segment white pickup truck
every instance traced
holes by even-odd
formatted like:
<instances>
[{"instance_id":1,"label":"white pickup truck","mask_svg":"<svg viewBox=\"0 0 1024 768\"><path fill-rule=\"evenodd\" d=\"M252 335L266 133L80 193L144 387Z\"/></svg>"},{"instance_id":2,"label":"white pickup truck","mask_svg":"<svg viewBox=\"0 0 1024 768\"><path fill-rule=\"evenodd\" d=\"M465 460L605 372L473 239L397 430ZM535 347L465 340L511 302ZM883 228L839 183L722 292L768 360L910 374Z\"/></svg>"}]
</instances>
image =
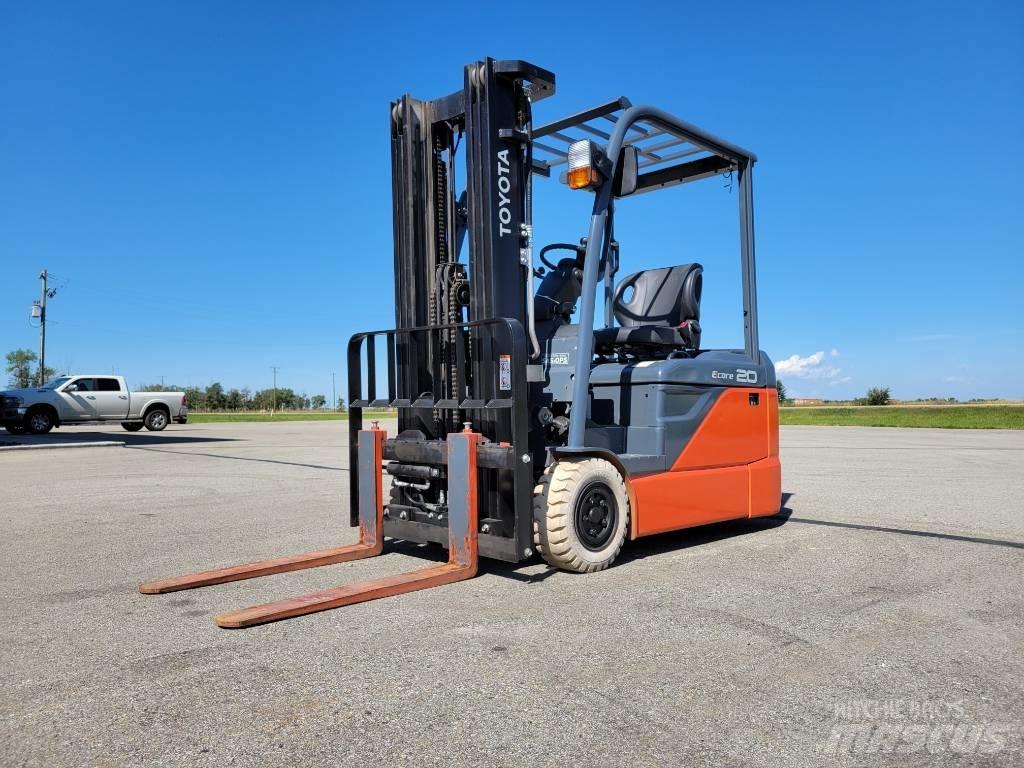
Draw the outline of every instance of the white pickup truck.
<instances>
[{"instance_id":1,"label":"white pickup truck","mask_svg":"<svg viewBox=\"0 0 1024 768\"><path fill-rule=\"evenodd\" d=\"M53 379L41 387L9 390L0 393L0 419L7 431L16 434L26 433L43 434L60 425L90 422L119 421L124 429L132 432L140 430L143 426L152 431L162 431L172 419L180 424L187 423L187 398L183 392L129 392L124 377L108 375L65 375Z\"/></svg>"}]
</instances>

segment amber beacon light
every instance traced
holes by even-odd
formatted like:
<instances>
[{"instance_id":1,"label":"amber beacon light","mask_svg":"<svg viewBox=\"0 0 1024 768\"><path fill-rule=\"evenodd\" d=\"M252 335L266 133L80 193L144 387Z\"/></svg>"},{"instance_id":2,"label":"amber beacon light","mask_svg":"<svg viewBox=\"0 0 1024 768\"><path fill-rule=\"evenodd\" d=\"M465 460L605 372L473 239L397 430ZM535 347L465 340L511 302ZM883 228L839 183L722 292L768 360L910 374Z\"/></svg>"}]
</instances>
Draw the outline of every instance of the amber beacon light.
<instances>
[{"instance_id":1,"label":"amber beacon light","mask_svg":"<svg viewBox=\"0 0 1024 768\"><path fill-rule=\"evenodd\" d=\"M597 166L598 152L593 142L587 139L571 143L568 149L568 184L571 189L585 189L597 186L600 181L600 175Z\"/></svg>"}]
</instances>

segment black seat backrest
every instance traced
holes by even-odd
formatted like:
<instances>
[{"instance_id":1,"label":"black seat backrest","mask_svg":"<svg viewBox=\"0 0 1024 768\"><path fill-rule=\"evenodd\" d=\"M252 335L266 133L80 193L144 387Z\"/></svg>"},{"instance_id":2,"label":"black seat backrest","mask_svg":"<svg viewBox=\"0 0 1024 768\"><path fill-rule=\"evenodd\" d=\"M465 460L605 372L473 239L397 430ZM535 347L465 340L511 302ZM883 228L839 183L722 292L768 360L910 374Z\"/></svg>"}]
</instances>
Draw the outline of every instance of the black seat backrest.
<instances>
[{"instance_id":1,"label":"black seat backrest","mask_svg":"<svg viewBox=\"0 0 1024 768\"><path fill-rule=\"evenodd\" d=\"M665 268L646 270L632 274L622 279L616 288L613 299L614 315L621 326L628 327L651 325L678 326L688 320L699 321L703 266L699 262ZM623 299L628 294L628 300Z\"/></svg>"}]
</instances>

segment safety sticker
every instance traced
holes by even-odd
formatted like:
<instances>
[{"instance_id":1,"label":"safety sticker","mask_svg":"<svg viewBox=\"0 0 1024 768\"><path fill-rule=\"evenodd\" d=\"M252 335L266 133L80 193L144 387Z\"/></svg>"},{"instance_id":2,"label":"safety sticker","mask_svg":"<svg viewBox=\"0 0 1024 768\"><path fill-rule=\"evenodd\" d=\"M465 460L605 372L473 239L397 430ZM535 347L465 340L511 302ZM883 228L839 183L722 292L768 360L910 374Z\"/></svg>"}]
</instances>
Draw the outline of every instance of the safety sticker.
<instances>
[{"instance_id":1,"label":"safety sticker","mask_svg":"<svg viewBox=\"0 0 1024 768\"><path fill-rule=\"evenodd\" d=\"M499 390L511 390L511 356L507 354L501 354L499 357Z\"/></svg>"}]
</instances>

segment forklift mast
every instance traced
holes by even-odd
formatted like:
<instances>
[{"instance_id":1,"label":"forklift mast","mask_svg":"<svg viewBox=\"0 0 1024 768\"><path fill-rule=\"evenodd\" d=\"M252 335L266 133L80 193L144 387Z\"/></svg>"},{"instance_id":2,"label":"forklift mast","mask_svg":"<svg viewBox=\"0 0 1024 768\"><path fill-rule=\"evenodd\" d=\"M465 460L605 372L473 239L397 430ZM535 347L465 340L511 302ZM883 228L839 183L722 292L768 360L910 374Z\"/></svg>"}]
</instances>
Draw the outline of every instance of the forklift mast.
<instances>
[{"instance_id":1,"label":"forklift mast","mask_svg":"<svg viewBox=\"0 0 1024 768\"><path fill-rule=\"evenodd\" d=\"M397 438L386 443L385 458L395 460L393 481L384 529L391 535L443 543L447 539L443 498L423 499L423 479L419 463L432 458L447 435L469 421L500 455L499 465L481 473L479 499L487 514L481 517L481 552L517 561L530 552L531 531L528 516L516 515L516 506L528 505L534 482L529 445L524 334L532 299L531 150L532 104L555 93L554 73L520 60L500 61L488 58L465 67L463 89L436 100L419 100L407 94L391 104L390 125L394 209L395 333L388 334L389 394L379 405L400 405ZM351 446L356 446L360 418L350 420ZM358 487L352 484L352 522L358 510ZM350 378L361 365L350 356ZM468 254L460 254L467 239Z\"/></svg>"},{"instance_id":2,"label":"forklift mast","mask_svg":"<svg viewBox=\"0 0 1024 768\"><path fill-rule=\"evenodd\" d=\"M395 318L398 329L507 317L525 325L528 277L519 258L529 239L530 213L529 131L531 127L531 103L554 93L554 74L522 61L497 61L489 59L465 67L465 88L442 98L424 102L407 95L392 103L390 124L394 212ZM445 395L453 397L456 376L453 344L420 348L409 337L398 343L400 389L413 397L434 388L433 372L439 364ZM439 420L421 412L400 413L400 432L414 427L433 437L441 437ZM479 384L478 398L495 398L489 377L474 369L469 378ZM463 149L466 190L457 193L457 150ZM460 251L467 232L469 239L468 262L460 262Z\"/></svg>"}]
</instances>

